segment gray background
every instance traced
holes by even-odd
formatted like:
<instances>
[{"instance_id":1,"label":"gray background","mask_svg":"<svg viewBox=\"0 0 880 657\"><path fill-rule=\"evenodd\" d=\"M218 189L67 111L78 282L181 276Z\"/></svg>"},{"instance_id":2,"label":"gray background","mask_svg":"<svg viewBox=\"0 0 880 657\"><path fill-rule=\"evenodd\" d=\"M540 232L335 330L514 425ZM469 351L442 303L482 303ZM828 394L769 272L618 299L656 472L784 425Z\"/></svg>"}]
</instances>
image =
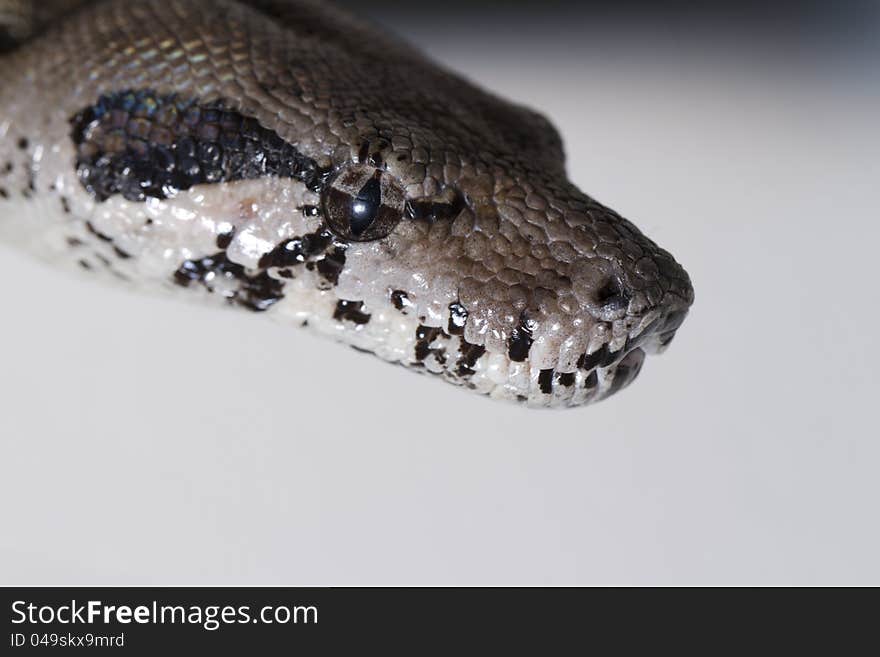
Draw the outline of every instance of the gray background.
<instances>
[{"instance_id":1,"label":"gray background","mask_svg":"<svg viewBox=\"0 0 880 657\"><path fill-rule=\"evenodd\" d=\"M590 5L491 5L478 12L447 4L419 14L371 2L363 10L422 45L438 59L499 93L542 109L564 135L572 180L631 219L676 255L693 277L697 303L666 356L649 358L638 382L624 393L597 406L569 411L531 411L488 401L284 326L235 312L128 294L40 266L6 247L0 253L0 372L0 583L495 584L741 584L880 583L877 430L877 265L880 156L877 14L868 4L778 6L773 12L737 2L737 12L629 7L606 16Z\"/></svg>"}]
</instances>

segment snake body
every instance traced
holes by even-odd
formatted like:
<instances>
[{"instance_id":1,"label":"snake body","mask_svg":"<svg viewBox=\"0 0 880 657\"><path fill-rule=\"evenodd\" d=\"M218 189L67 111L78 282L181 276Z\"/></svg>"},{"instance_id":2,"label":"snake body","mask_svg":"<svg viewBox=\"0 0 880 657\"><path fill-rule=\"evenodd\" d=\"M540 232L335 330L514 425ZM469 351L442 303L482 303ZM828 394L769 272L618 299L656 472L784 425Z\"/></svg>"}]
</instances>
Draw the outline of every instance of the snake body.
<instances>
[{"instance_id":1,"label":"snake body","mask_svg":"<svg viewBox=\"0 0 880 657\"><path fill-rule=\"evenodd\" d=\"M0 237L44 259L132 285L230 305L324 333L359 349L490 396L541 406L575 406L606 397L632 382L648 353L660 351L670 342L694 299L689 277L676 261L628 221L580 191L566 177L561 139L543 116L493 96L427 59L412 47L325 3L305 0L177 0L28 2L0 0L7 53L0 57Z\"/></svg>"}]
</instances>

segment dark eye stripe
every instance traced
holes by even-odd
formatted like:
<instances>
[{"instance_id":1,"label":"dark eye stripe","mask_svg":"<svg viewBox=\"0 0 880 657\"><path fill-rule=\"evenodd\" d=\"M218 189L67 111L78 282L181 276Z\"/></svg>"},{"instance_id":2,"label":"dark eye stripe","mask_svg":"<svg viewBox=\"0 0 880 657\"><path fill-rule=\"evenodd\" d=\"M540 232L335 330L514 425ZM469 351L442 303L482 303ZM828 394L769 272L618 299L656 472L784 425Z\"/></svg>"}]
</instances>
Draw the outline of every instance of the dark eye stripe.
<instances>
[{"instance_id":1,"label":"dark eye stripe","mask_svg":"<svg viewBox=\"0 0 880 657\"><path fill-rule=\"evenodd\" d=\"M167 198L176 192L200 184L274 176L297 179L319 192L330 173L319 168L314 160L305 157L273 131L263 127L254 119L227 108L222 102L203 104L176 96L160 96L148 90L136 90L104 95L93 105L82 110L71 119L71 137L77 148L76 166L80 182L88 192L101 202L117 193L132 201L144 201L148 198Z\"/></svg>"}]
</instances>

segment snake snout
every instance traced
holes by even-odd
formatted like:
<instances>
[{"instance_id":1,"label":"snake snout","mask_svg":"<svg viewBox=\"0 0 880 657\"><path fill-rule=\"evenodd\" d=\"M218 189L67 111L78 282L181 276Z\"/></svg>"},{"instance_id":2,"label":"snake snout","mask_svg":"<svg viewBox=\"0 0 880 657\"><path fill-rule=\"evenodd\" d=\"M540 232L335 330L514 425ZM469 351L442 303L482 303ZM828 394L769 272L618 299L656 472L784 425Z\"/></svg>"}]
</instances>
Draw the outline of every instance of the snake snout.
<instances>
[{"instance_id":1,"label":"snake snout","mask_svg":"<svg viewBox=\"0 0 880 657\"><path fill-rule=\"evenodd\" d=\"M650 281L639 275L640 270L620 258L585 258L562 264L554 304L543 304L551 313L529 313L532 323L514 334L513 346L521 347L524 338L531 348L527 356L532 378L528 396L529 404L541 406L574 406L610 396L628 386L639 374L648 354L660 353L669 345L687 315L693 294L688 281L679 284L683 270L674 262L667 266L661 253L653 257L662 263L650 271L656 275Z\"/></svg>"},{"instance_id":2,"label":"snake snout","mask_svg":"<svg viewBox=\"0 0 880 657\"><path fill-rule=\"evenodd\" d=\"M660 353L671 343L678 329L682 324L688 313L688 308L675 308L656 320L643 331L638 341L642 348L649 353Z\"/></svg>"}]
</instances>

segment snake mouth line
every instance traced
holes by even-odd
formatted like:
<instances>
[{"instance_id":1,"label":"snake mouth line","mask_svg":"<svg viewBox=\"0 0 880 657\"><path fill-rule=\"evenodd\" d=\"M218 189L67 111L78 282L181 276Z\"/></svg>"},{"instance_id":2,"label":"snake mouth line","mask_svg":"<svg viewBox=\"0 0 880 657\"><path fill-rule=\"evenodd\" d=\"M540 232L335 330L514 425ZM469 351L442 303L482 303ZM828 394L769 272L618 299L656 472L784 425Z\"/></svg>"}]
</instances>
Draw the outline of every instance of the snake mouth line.
<instances>
[{"instance_id":1,"label":"snake mouth line","mask_svg":"<svg viewBox=\"0 0 880 657\"><path fill-rule=\"evenodd\" d=\"M417 371L435 375L445 380L491 397L512 400L530 407L574 407L609 397L628 386L637 378L649 353L661 351L671 340L684 317L681 313L656 319L625 339L605 343L583 354L571 366L542 367L527 356L520 360L510 358L508 354L469 342L465 336L466 312L459 302L450 305L448 323L442 327L419 324L411 338L411 351L402 364ZM398 290L391 297L392 307L405 314L414 309L408 303L406 294ZM543 337L536 330L535 338L539 343Z\"/></svg>"},{"instance_id":2,"label":"snake mouth line","mask_svg":"<svg viewBox=\"0 0 880 657\"><path fill-rule=\"evenodd\" d=\"M582 368L569 372L558 372L552 369L540 369L524 363L512 363L506 368L497 361L498 354L483 352L468 361L473 352L463 343L456 349L454 345L459 341L453 336L446 336L439 341L431 341L426 349L438 358L407 364L417 371L434 375L490 397L512 400L530 407L575 407L611 396L630 385L639 374L646 358L646 351L639 346L621 355L616 353L617 360L609 365L596 365L588 369ZM451 346L454 354L449 362L443 352Z\"/></svg>"},{"instance_id":3,"label":"snake mouth line","mask_svg":"<svg viewBox=\"0 0 880 657\"><path fill-rule=\"evenodd\" d=\"M530 365L528 393L516 395L518 400L530 406L543 407L572 407L607 398L627 387L639 376L648 354L660 354L671 342L688 311L675 311L652 322L636 335L629 335L624 342L606 342L598 348L579 357L574 370L539 369Z\"/></svg>"}]
</instances>

